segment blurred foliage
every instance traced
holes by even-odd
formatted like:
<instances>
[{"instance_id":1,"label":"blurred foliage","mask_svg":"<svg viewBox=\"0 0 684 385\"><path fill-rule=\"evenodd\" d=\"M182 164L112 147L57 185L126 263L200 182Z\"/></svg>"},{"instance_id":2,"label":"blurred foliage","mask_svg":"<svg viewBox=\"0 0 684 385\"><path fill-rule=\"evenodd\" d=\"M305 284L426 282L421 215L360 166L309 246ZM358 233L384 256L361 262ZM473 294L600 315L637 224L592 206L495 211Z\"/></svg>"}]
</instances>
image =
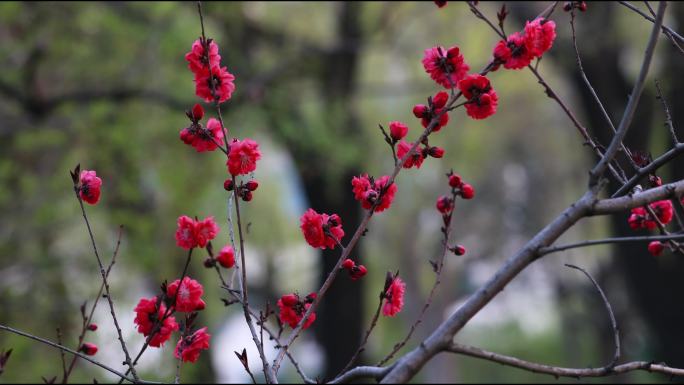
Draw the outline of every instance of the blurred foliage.
<instances>
[{"instance_id":1,"label":"blurred foliage","mask_svg":"<svg viewBox=\"0 0 684 385\"><path fill-rule=\"evenodd\" d=\"M183 55L200 33L195 3L61 3L1 2L0 9L0 195L0 322L55 340L54 328L60 326L70 347L79 332L78 306L95 296L99 283L96 266L67 172L77 164L97 171L104 181L102 202L87 208L102 255L111 256L119 223L124 226L123 244L112 275L113 296L133 352L143 343L133 330L132 309L139 297L154 295L161 281L175 279L186 257L173 240L178 215L214 216L224 230L214 243L219 248L228 242L226 215L227 196L221 187L226 175L223 153L199 154L179 141L178 133L187 123L183 110L197 101ZM264 159L255 175L261 184L253 202L245 206L250 272L257 307L275 301L274 293L313 290L316 280L314 253L303 245L297 220L307 206L294 160L301 153L317 152L317 165L330 177L351 164L377 176L390 172L391 155L376 126L394 120L408 122L415 138L421 129L410 108L438 90L419 65L423 50L433 45L459 45L473 71L485 66L497 37L461 3L438 10L432 2L362 3L363 48L351 106L359 117L359 127L342 127L330 121L346 113L336 102L321 97L320 74L328 69L318 57L338 45L361 43L335 41L336 3L249 3L205 3L207 34L217 39L224 63L236 76L237 91L222 114L231 136L256 138L263 146ZM409 286L406 312L394 319L382 319L368 349L371 363L383 357L414 321L434 278L428 260L437 257L440 220L432 204L446 189L444 174L452 168L476 187L476 200L457 204L456 240L470 250L465 258L449 257L438 296L411 345L437 325L450 309L487 278L493 268L575 198L585 185L589 158L572 126L543 93L528 71L500 71L490 76L501 100L497 115L484 121L470 121L462 110L452 113L450 126L430 140L448 151L440 162L429 158L420 170L404 170L398 181L399 191L391 210L373 218L365 249L357 251L370 271L366 279L366 314L372 314L387 271L399 268ZM592 249L593 262L578 253L568 252L563 259L541 261L491 305L517 310L520 303L538 304L540 330L531 332L522 326L521 315L511 313L482 326L477 319L462 333L465 341L506 354L562 365L599 365L605 358L596 353L599 342L590 326L570 338L577 344L569 350L560 315L563 304L554 293L556 280L584 287L588 282L567 277L561 262L580 258L586 265L598 264L608 256L607 249ZM416 380L541 382L550 378L467 358L439 357ZM14 335L0 334L0 348L15 349L1 382L28 382L60 373L59 353ZM240 309L223 308L215 275L201 267L202 255L195 255L190 273L204 283L208 306L199 321L215 331ZM102 346L98 358L113 364L121 360L103 300L96 315L101 330L90 337ZM614 34L621 36L628 68L636 62L647 25L629 17ZM173 340L141 368L145 378L168 380L172 375ZM184 365L183 381L213 381L222 369L204 353L198 365ZM574 100L573 88L551 58L541 61L541 72L565 99ZM564 241L606 235L604 221L593 220L566 234ZM568 49L568 15L558 11L559 41L554 49ZM72 380L88 381L106 374L80 363ZM231 351L212 349L222 366L239 366ZM580 306L571 317L574 322L602 316ZM661 379L638 374L621 377L625 381L648 381ZM494 16L497 4L481 4L487 13ZM283 369L290 380L298 379L289 368ZM577 301L594 295L589 287ZM256 356L249 360L259 373ZM649 348L646 341L635 357Z\"/></svg>"}]
</instances>

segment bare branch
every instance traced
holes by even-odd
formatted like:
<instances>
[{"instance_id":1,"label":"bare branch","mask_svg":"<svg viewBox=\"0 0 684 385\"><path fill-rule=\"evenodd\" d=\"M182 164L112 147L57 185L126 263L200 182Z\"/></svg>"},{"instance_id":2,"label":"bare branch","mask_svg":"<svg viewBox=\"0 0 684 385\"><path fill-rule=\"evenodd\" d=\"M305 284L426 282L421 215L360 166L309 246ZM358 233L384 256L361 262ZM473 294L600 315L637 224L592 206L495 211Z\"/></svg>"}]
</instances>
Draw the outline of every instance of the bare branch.
<instances>
[{"instance_id":1,"label":"bare branch","mask_svg":"<svg viewBox=\"0 0 684 385\"><path fill-rule=\"evenodd\" d=\"M665 1L661 1L658 7L657 16L646 48L642 65L639 74L629 98L629 101L620 122L616 133L613 138L604 155L590 172L590 185L596 185L605 170L607 166L613 159L619 149L632 121L632 119L645 84L645 80L649 70L651 61L654 53L667 4Z\"/></svg>"},{"instance_id":2,"label":"bare branch","mask_svg":"<svg viewBox=\"0 0 684 385\"><path fill-rule=\"evenodd\" d=\"M620 344L619 331L615 317L611 306L605 294L599 285L593 277L584 269L574 265L569 264L565 264L565 266L578 270L585 274L590 280L599 293L608 312L611 321L611 325L614 335L615 347L615 351L614 356L610 363L604 367L611 368L615 366L620 357Z\"/></svg>"},{"instance_id":3,"label":"bare branch","mask_svg":"<svg viewBox=\"0 0 684 385\"><path fill-rule=\"evenodd\" d=\"M53 342L13 328L4 325L0 325L0 330L4 330L15 334L29 338L47 345L61 350L68 353L72 354L92 363L118 376L123 379L132 383L140 383L144 381L142 381L128 378L122 373L93 359L88 356ZM148 381L143 383L149 383Z\"/></svg>"},{"instance_id":4,"label":"bare branch","mask_svg":"<svg viewBox=\"0 0 684 385\"><path fill-rule=\"evenodd\" d=\"M639 180L645 176L654 172L684 152L684 143L679 143L659 157L654 160L644 167L639 169L636 174L614 193L612 195L613 198L621 196L628 193L638 184Z\"/></svg>"},{"instance_id":5,"label":"bare branch","mask_svg":"<svg viewBox=\"0 0 684 385\"><path fill-rule=\"evenodd\" d=\"M331 384L338 384L347 383L357 379L366 378L372 378L378 380L383 378L394 366L386 367L387 368L372 366L359 366L345 373L341 376L332 381L328 382Z\"/></svg>"},{"instance_id":6,"label":"bare branch","mask_svg":"<svg viewBox=\"0 0 684 385\"><path fill-rule=\"evenodd\" d=\"M517 368L536 373L552 375L556 378L563 377L581 378L584 377L604 377L616 375L638 370L663 373L672 376L684 376L684 369L672 368L664 364L642 361L636 361L623 364L612 367L592 368L568 368L546 365L523 360L513 357L490 352L482 349L452 342L444 350L448 352L470 356Z\"/></svg>"},{"instance_id":7,"label":"bare branch","mask_svg":"<svg viewBox=\"0 0 684 385\"><path fill-rule=\"evenodd\" d=\"M663 33L670 39L674 46L680 50L680 52L684 53L684 49L682 47L677 41L684 42L684 38L675 31L669 27L663 25L661 28ZM619 3L650 21L655 22L654 18L646 14L638 8L626 1L619 1Z\"/></svg>"},{"instance_id":8,"label":"bare branch","mask_svg":"<svg viewBox=\"0 0 684 385\"><path fill-rule=\"evenodd\" d=\"M675 239L684 239L684 234L673 234L669 235L645 236L622 237L609 238L594 240L589 240L580 242L557 246L541 248L539 251L539 255L544 255L576 248L579 248L597 245L620 243L640 242L661 241L665 241Z\"/></svg>"}]
</instances>

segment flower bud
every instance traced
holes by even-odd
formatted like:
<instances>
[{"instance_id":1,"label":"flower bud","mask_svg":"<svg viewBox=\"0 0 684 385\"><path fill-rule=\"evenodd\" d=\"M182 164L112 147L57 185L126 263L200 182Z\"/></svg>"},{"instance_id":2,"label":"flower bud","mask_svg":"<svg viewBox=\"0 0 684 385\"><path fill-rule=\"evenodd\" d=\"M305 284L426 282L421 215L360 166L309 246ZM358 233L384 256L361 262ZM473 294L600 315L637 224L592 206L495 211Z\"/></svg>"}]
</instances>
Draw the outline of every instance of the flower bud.
<instances>
[{"instance_id":1,"label":"flower bud","mask_svg":"<svg viewBox=\"0 0 684 385\"><path fill-rule=\"evenodd\" d=\"M416 118L423 118L425 117L428 110L428 107L422 104L417 104L419 105L415 105L413 109L413 113Z\"/></svg>"},{"instance_id":2,"label":"flower bud","mask_svg":"<svg viewBox=\"0 0 684 385\"><path fill-rule=\"evenodd\" d=\"M654 256L658 256L661 255L664 249L664 244L659 241L654 241L650 243L649 242L648 249L649 253Z\"/></svg>"},{"instance_id":3,"label":"flower bud","mask_svg":"<svg viewBox=\"0 0 684 385\"><path fill-rule=\"evenodd\" d=\"M227 191L232 191L234 187L233 184L233 182L231 178L229 178L224 181L224 189Z\"/></svg>"},{"instance_id":4,"label":"flower bud","mask_svg":"<svg viewBox=\"0 0 684 385\"><path fill-rule=\"evenodd\" d=\"M246 189L250 191L255 191L258 187L259 186L258 182L254 180L249 180L245 185Z\"/></svg>"},{"instance_id":5,"label":"flower bud","mask_svg":"<svg viewBox=\"0 0 684 385\"><path fill-rule=\"evenodd\" d=\"M448 102L449 96L447 92L441 91L436 94L435 95L432 100L434 108L439 109L443 108L446 104Z\"/></svg>"},{"instance_id":6,"label":"flower bud","mask_svg":"<svg viewBox=\"0 0 684 385\"><path fill-rule=\"evenodd\" d=\"M252 200L253 198L253 193L250 191L248 190L244 192L242 196L243 201L248 202Z\"/></svg>"},{"instance_id":7,"label":"flower bud","mask_svg":"<svg viewBox=\"0 0 684 385\"><path fill-rule=\"evenodd\" d=\"M351 270L355 265L354 261L350 259L346 259L342 264L341 267L347 270Z\"/></svg>"},{"instance_id":8,"label":"flower bud","mask_svg":"<svg viewBox=\"0 0 684 385\"><path fill-rule=\"evenodd\" d=\"M98 329L98 325L94 323L90 323L87 327L88 330L91 331L96 331Z\"/></svg>"},{"instance_id":9,"label":"flower bud","mask_svg":"<svg viewBox=\"0 0 684 385\"><path fill-rule=\"evenodd\" d=\"M353 281L355 281L361 278L367 274L367 270L365 266L361 265L356 265L350 272L350 276Z\"/></svg>"},{"instance_id":10,"label":"flower bud","mask_svg":"<svg viewBox=\"0 0 684 385\"><path fill-rule=\"evenodd\" d=\"M474 189L470 184L464 183L463 183L461 187L461 196L465 199L471 199L473 198L475 193Z\"/></svg>"},{"instance_id":11,"label":"flower bud","mask_svg":"<svg viewBox=\"0 0 684 385\"><path fill-rule=\"evenodd\" d=\"M390 122L389 129L390 127L390 134L391 138L395 141L398 141L402 139L407 135L408 131L408 127L404 124L402 122L396 121L392 121L394 122ZM415 107L414 110L415 112Z\"/></svg>"},{"instance_id":12,"label":"flower bud","mask_svg":"<svg viewBox=\"0 0 684 385\"><path fill-rule=\"evenodd\" d=\"M317 296L317 293L315 292L311 292L310 294L306 296L305 301L305 302L309 303L313 303Z\"/></svg>"},{"instance_id":13,"label":"flower bud","mask_svg":"<svg viewBox=\"0 0 684 385\"><path fill-rule=\"evenodd\" d=\"M445 152L443 148L434 146L436 147L433 147L429 148L428 153L431 156L435 158L442 158Z\"/></svg>"},{"instance_id":14,"label":"flower bud","mask_svg":"<svg viewBox=\"0 0 684 385\"><path fill-rule=\"evenodd\" d=\"M455 255L460 256L464 255L466 252L466 250L464 246L460 245L457 245L452 248L451 249L451 250Z\"/></svg>"},{"instance_id":15,"label":"flower bud","mask_svg":"<svg viewBox=\"0 0 684 385\"><path fill-rule=\"evenodd\" d=\"M296 295L292 294L286 294L288 295L284 295L281 299L283 304L288 307L292 307L293 306L299 302L299 298Z\"/></svg>"},{"instance_id":16,"label":"flower bud","mask_svg":"<svg viewBox=\"0 0 684 385\"><path fill-rule=\"evenodd\" d=\"M462 182L462 181L460 176L456 174L453 174L449 176L449 185L454 188L457 188L461 186Z\"/></svg>"},{"instance_id":17,"label":"flower bud","mask_svg":"<svg viewBox=\"0 0 684 385\"><path fill-rule=\"evenodd\" d=\"M85 355L92 356L96 354L98 350L98 346L92 343L84 343L80 348L79 350L85 354Z\"/></svg>"},{"instance_id":18,"label":"flower bud","mask_svg":"<svg viewBox=\"0 0 684 385\"><path fill-rule=\"evenodd\" d=\"M443 214L447 214L451 212L452 211L454 206L453 202L449 197L445 196L440 196L437 200L436 206L437 210Z\"/></svg>"},{"instance_id":19,"label":"flower bud","mask_svg":"<svg viewBox=\"0 0 684 385\"><path fill-rule=\"evenodd\" d=\"M192 109L192 112L193 120L196 122L202 119L204 115L204 111L201 105L199 104L195 104Z\"/></svg>"}]
</instances>

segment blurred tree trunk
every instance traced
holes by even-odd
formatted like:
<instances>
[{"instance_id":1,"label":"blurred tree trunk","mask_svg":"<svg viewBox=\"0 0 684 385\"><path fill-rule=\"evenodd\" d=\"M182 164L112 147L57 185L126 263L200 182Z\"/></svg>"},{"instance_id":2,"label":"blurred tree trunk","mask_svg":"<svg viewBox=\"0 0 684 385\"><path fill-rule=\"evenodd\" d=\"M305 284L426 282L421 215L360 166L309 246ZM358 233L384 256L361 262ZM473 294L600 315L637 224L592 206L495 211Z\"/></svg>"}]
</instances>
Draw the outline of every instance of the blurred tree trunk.
<instances>
[{"instance_id":1,"label":"blurred tree trunk","mask_svg":"<svg viewBox=\"0 0 684 385\"><path fill-rule=\"evenodd\" d=\"M335 44L323 47L289 37L286 32L271 30L271 26L256 24L247 20L245 25L226 24L230 31L225 37L228 42L231 37L242 46L246 58L240 59L243 66L250 66L249 55L254 53L255 41L275 49L288 48L282 58L282 64L276 68L281 78L285 72L291 79L314 80L321 100L306 99L285 84L268 84L268 92L263 92L263 102L267 107L269 125L280 142L287 147L296 164L310 207L321 213L338 213L342 219L346 242L360 223L362 210L351 194L351 177L360 174L360 161L358 157L349 162L349 155L363 146L359 120L355 110L356 79L363 36L360 15L362 3L343 2L330 4L335 13ZM322 375L330 379L339 372L353 355L361 340L363 312L362 281L353 282L341 273L326 295L317 312L317 320L312 327L325 353L325 369ZM334 267L340 255L340 249L320 251L320 284ZM321 119L312 122L301 109L301 104L322 103L317 112ZM356 256L362 248L362 242L358 242L352 257Z\"/></svg>"},{"instance_id":2,"label":"blurred tree trunk","mask_svg":"<svg viewBox=\"0 0 684 385\"><path fill-rule=\"evenodd\" d=\"M321 77L321 90L330 112L327 116L326 122L333 131L346 135L353 136L359 134L359 120L353 106L361 40L360 11L361 3L345 2L337 5L338 35L338 44L324 59ZM357 348L361 338L363 307L361 281L353 282L342 273L331 288L321 305L319 313L320 321L315 330L319 339L323 345L326 356L325 378L332 378L344 367ZM311 158L303 160L313 166L303 177L309 201L316 210L328 213L338 213L342 217L347 241L362 219L359 204L353 198L350 188L350 179L361 172L356 165L334 172L335 179L331 180L328 175L327 154L313 154ZM321 252L321 284L339 259L340 249ZM355 255L361 250L361 242L356 247Z\"/></svg>"}]
</instances>

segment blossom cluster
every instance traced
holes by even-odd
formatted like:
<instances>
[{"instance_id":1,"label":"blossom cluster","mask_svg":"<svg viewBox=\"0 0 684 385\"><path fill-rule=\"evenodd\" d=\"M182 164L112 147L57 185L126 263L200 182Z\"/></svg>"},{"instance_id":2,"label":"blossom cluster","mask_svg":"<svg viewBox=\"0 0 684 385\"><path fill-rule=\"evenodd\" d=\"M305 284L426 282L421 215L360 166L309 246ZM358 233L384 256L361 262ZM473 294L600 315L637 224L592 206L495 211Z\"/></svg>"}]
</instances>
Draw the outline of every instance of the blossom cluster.
<instances>
[{"instance_id":1,"label":"blossom cluster","mask_svg":"<svg viewBox=\"0 0 684 385\"><path fill-rule=\"evenodd\" d=\"M494 61L494 71L501 65L507 69L520 69L527 66L536 58L541 58L544 53L551 48L556 37L555 26L555 21L542 18L537 18L531 22L527 20L524 30L520 32L515 32L508 36L506 40L502 40L498 42L493 51Z\"/></svg>"}]
</instances>

